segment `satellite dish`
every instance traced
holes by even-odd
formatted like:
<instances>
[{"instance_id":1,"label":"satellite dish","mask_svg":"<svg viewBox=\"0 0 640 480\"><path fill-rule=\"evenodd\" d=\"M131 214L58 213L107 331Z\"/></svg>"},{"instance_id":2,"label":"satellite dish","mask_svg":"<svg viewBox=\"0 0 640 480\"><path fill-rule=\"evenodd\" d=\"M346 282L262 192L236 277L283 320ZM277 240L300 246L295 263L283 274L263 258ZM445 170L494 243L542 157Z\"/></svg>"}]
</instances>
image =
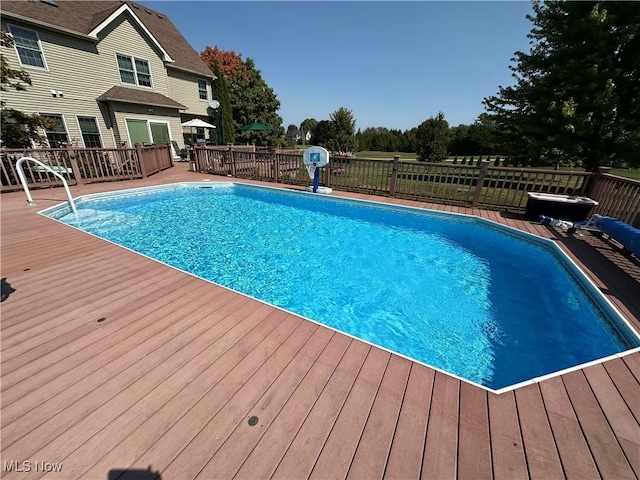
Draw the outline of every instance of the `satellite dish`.
<instances>
[{"instance_id":1,"label":"satellite dish","mask_svg":"<svg viewBox=\"0 0 640 480\"><path fill-rule=\"evenodd\" d=\"M209 102L209 107L213 109L217 109L220 105L220 102L216 100L213 100Z\"/></svg>"}]
</instances>

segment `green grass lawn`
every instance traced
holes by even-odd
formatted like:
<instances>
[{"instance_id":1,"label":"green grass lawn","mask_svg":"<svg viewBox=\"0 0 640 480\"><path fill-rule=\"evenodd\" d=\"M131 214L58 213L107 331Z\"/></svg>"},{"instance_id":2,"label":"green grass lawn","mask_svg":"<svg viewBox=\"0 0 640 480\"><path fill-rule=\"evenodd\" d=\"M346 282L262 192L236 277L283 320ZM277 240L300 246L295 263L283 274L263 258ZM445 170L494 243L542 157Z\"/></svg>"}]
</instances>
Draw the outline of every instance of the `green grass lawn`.
<instances>
[{"instance_id":1,"label":"green grass lawn","mask_svg":"<svg viewBox=\"0 0 640 480\"><path fill-rule=\"evenodd\" d=\"M618 176L635 180L640 180L640 169L628 169L614 168L608 173Z\"/></svg>"},{"instance_id":2,"label":"green grass lawn","mask_svg":"<svg viewBox=\"0 0 640 480\"><path fill-rule=\"evenodd\" d=\"M394 155L399 155L401 160L416 160L417 158L416 153L408 152L391 152L369 151L363 151L359 152L356 152L356 158L379 159L384 159L388 160L393 159ZM640 180L640 169L634 169L614 168L609 172L614 175L635 180ZM566 167L562 167L559 169L566 171L577 171L581 172L585 170L581 168ZM447 163L451 163L454 157L452 156L445 161ZM474 162L479 158L478 154L474 156ZM464 156L458 156L458 162L460 162ZM495 160L496 155L492 155L489 159ZM552 167L539 167L545 169L549 169ZM487 156L483 156L483 160L487 158ZM467 156L467 160L469 160L470 156Z\"/></svg>"}]
</instances>

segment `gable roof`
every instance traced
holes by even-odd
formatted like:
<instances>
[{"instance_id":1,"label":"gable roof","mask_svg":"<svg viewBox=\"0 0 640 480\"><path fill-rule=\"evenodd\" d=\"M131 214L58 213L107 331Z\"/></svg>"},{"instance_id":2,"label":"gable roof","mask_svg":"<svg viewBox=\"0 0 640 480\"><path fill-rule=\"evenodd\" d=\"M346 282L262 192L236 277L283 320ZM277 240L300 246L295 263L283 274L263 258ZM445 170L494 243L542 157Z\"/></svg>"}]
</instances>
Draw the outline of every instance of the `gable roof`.
<instances>
[{"instance_id":1,"label":"gable roof","mask_svg":"<svg viewBox=\"0 0 640 480\"><path fill-rule=\"evenodd\" d=\"M198 74L210 78L214 78L213 73L173 24L166 15L130 1L116 0L96 0L58 1L55 5L39 1L28 1L2 0L2 16L13 18L95 41L99 32L122 14L127 14L146 32L150 40L160 51L167 67Z\"/></svg>"}]
</instances>

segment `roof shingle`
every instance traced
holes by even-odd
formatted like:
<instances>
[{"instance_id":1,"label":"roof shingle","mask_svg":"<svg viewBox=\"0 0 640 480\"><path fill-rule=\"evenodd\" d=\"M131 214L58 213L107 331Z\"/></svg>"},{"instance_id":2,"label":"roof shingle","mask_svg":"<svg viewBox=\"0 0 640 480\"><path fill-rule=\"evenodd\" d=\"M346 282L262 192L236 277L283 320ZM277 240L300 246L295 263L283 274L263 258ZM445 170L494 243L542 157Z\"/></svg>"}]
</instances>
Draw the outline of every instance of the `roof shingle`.
<instances>
[{"instance_id":1,"label":"roof shingle","mask_svg":"<svg viewBox=\"0 0 640 480\"><path fill-rule=\"evenodd\" d=\"M56 5L43 2L33 2L9 0L2 0L2 16L16 17L57 28L79 33L86 36L125 3L145 26L162 47L171 57L175 63L166 65L170 68L174 67L209 77L213 77L212 72L202 60L199 55L176 28L166 15L138 5L131 1L113 0L104 0L88 1L84 0L58 1Z\"/></svg>"},{"instance_id":2,"label":"roof shingle","mask_svg":"<svg viewBox=\"0 0 640 480\"><path fill-rule=\"evenodd\" d=\"M185 110L187 107L166 96L156 92L136 89L119 86L114 86L108 90L96 99L98 101L114 101L126 103L142 104L152 106L172 108Z\"/></svg>"}]
</instances>

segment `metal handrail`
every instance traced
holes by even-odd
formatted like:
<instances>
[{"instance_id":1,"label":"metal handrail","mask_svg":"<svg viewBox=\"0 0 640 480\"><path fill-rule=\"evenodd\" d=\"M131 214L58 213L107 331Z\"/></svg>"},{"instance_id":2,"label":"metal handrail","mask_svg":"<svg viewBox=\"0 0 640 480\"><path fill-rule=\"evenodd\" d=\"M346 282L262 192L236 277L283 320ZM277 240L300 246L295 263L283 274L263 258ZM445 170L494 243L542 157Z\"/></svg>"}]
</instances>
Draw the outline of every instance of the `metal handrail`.
<instances>
[{"instance_id":1,"label":"metal handrail","mask_svg":"<svg viewBox=\"0 0 640 480\"><path fill-rule=\"evenodd\" d=\"M16 166L20 180L27 196L27 201L29 205L33 205L34 203L28 187L22 164L27 161L32 161L57 177L62 181L67 195L70 206L74 214L77 214L75 203L73 199L67 182L64 177L52 169L51 167L32 157L22 157L17 161Z\"/></svg>"}]
</instances>

